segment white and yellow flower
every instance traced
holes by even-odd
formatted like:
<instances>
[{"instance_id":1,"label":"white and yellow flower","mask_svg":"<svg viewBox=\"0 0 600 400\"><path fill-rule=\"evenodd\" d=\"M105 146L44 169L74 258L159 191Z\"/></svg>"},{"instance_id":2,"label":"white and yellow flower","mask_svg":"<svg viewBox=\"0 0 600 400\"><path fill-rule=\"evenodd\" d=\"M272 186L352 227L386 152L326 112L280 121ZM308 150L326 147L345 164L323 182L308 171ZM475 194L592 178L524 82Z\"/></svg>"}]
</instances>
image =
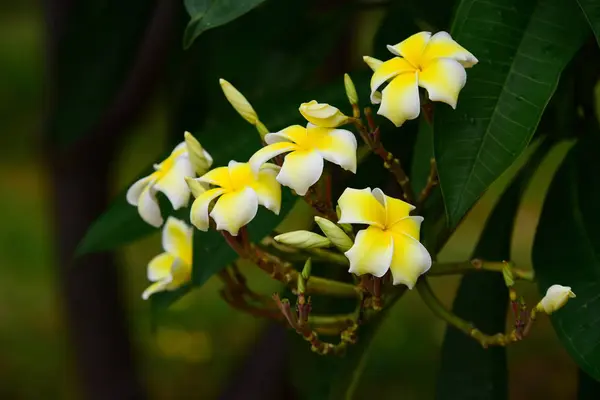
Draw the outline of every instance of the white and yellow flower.
<instances>
[{"instance_id":1,"label":"white and yellow flower","mask_svg":"<svg viewBox=\"0 0 600 400\"><path fill-rule=\"evenodd\" d=\"M466 73L465 68L470 68L479 61L469 52L454 41L448 33L442 31L433 35L429 32L420 32L393 46L388 46L388 50L397 56L377 66L371 80L371 101L375 104L382 103L377 113L389 119L397 126L402 125L405 121L417 118L420 111L419 86L427 90L430 100L444 102L455 109L459 93L466 83ZM387 86L380 92L380 87L387 82ZM370 62L369 66L377 64Z\"/></svg>"},{"instance_id":2,"label":"white and yellow flower","mask_svg":"<svg viewBox=\"0 0 600 400\"><path fill-rule=\"evenodd\" d=\"M370 274L380 278L390 269L394 285L403 284L412 289L420 275L428 271L432 263L431 256L425 247L419 241L421 223L424 219L419 216L409 216L410 211L415 207L401 200L387 196L378 188L372 190L368 188L360 190L347 187L338 202L341 212L339 223L362 224L370 225L366 229L359 231L353 246L345 254L350 262L349 272L359 275Z\"/></svg>"},{"instance_id":3,"label":"white and yellow flower","mask_svg":"<svg viewBox=\"0 0 600 400\"><path fill-rule=\"evenodd\" d=\"M192 268L192 240L193 232L192 227L180 220L173 217L169 217L163 228L162 235L162 244L164 252L155 257L149 262L147 272L148 279L153 283L142 293L142 297L145 301L153 294L162 291L172 291L184 285L190 281Z\"/></svg>"},{"instance_id":4,"label":"white and yellow flower","mask_svg":"<svg viewBox=\"0 0 600 400\"><path fill-rule=\"evenodd\" d=\"M570 298L575 298L576 296L570 287L555 284L549 287L545 295L536 307L537 310L545 312L546 314L550 314L556 311L564 306Z\"/></svg>"},{"instance_id":5,"label":"white and yellow flower","mask_svg":"<svg viewBox=\"0 0 600 400\"><path fill-rule=\"evenodd\" d=\"M279 167L268 163L261 166L255 175L248 164L230 161L228 167L219 167L212 170L195 181L217 186L201 194L193 202L190 216L192 224L202 231L207 231L209 227L209 207L212 201L218 198L210 214L216 224L216 229L228 231L231 235L236 236L240 228L249 223L257 215L258 205L262 205L274 213L279 214L281 203L281 188L275 177L279 171Z\"/></svg>"},{"instance_id":6,"label":"white and yellow flower","mask_svg":"<svg viewBox=\"0 0 600 400\"><path fill-rule=\"evenodd\" d=\"M309 123L306 128L299 125L294 125L275 133L270 133L265 136L265 141L268 145L256 152L249 161L253 171L258 171L261 165L270 159L284 153L289 153L285 157L282 167L277 177L277 181L283 185L291 188L299 195L304 196L309 188L318 181L323 171L324 159L336 164L349 171L356 173L356 154L357 142L353 133L347 130L321 127Z\"/></svg>"},{"instance_id":7,"label":"white and yellow flower","mask_svg":"<svg viewBox=\"0 0 600 400\"><path fill-rule=\"evenodd\" d=\"M174 210L180 209L189 203L190 191L185 181L185 177L196 177L186 142L183 142L176 146L168 158L154 166L155 171L149 175L136 181L129 189L126 195L128 203L138 207L138 212L143 220L154 227L160 227L164 222L155 193L160 192L166 195ZM212 165L212 159L208 153L202 149L204 157L204 165ZM186 135L188 142L190 138Z\"/></svg>"},{"instance_id":8,"label":"white and yellow flower","mask_svg":"<svg viewBox=\"0 0 600 400\"><path fill-rule=\"evenodd\" d=\"M299 108L300 112L307 121L319 127L331 128L335 128L350 122L350 118L342 113L339 109L326 103L318 103L315 99L307 103L302 103Z\"/></svg>"}]
</instances>

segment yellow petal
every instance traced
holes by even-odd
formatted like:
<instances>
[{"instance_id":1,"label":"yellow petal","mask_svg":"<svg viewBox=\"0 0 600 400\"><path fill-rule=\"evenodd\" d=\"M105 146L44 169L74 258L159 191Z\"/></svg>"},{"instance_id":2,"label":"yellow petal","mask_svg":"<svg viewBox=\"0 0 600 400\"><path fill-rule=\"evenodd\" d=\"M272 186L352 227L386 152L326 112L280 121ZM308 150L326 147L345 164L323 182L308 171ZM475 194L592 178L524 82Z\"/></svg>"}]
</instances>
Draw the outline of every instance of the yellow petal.
<instances>
[{"instance_id":1,"label":"yellow petal","mask_svg":"<svg viewBox=\"0 0 600 400\"><path fill-rule=\"evenodd\" d=\"M414 206L404 201L385 195L381 189L375 188L372 193L375 198L383 205L386 211L386 227L391 227L398 221L404 218L409 216L410 211L414 210L416 208Z\"/></svg>"},{"instance_id":2,"label":"yellow petal","mask_svg":"<svg viewBox=\"0 0 600 400\"><path fill-rule=\"evenodd\" d=\"M457 61L450 59L438 59L428 65L419 75L419 85L427 90L430 100L443 102L449 105L453 108L456 108L459 93L466 83L466 72L463 66Z\"/></svg>"},{"instance_id":3,"label":"yellow petal","mask_svg":"<svg viewBox=\"0 0 600 400\"><path fill-rule=\"evenodd\" d=\"M271 144L279 142L292 142L298 144L304 143L307 134L306 130L303 126L297 125L292 125L280 131L274 133L270 133L265 136L265 141L267 144Z\"/></svg>"},{"instance_id":4,"label":"yellow petal","mask_svg":"<svg viewBox=\"0 0 600 400\"><path fill-rule=\"evenodd\" d=\"M298 149L298 146L296 144L289 142L282 142L284 141L270 144L262 148L252 155L248 162L253 172L257 173L262 165L269 160L281 154L293 151ZM268 136L272 134L268 134Z\"/></svg>"},{"instance_id":5,"label":"yellow petal","mask_svg":"<svg viewBox=\"0 0 600 400\"><path fill-rule=\"evenodd\" d=\"M426 248L417 240L405 234L392 233L393 239L393 256L390 269L393 277L393 285L404 284L410 289L412 289L420 275L428 271L432 263L431 257Z\"/></svg>"},{"instance_id":6,"label":"yellow petal","mask_svg":"<svg viewBox=\"0 0 600 400\"><path fill-rule=\"evenodd\" d=\"M365 224L378 227L384 229L386 221L385 210L382 204L378 202L371 192L370 188L360 189L347 188L340 197L338 202L341 212L339 223L361 224Z\"/></svg>"},{"instance_id":7,"label":"yellow petal","mask_svg":"<svg viewBox=\"0 0 600 400\"><path fill-rule=\"evenodd\" d=\"M186 177L194 177L195 175L194 170L187 156L179 156L174 162L172 166L155 184L155 189L165 194L169 200L174 210L180 209L182 207L187 205L190 197L190 190L185 180Z\"/></svg>"},{"instance_id":8,"label":"yellow petal","mask_svg":"<svg viewBox=\"0 0 600 400\"><path fill-rule=\"evenodd\" d=\"M152 183L143 190L139 198L138 207L138 212L142 219L147 223L155 227L160 227L164 221L162 217L161 212L158 201L156 198L156 193L154 189Z\"/></svg>"},{"instance_id":9,"label":"yellow petal","mask_svg":"<svg viewBox=\"0 0 600 400\"><path fill-rule=\"evenodd\" d=\"M382 98L381 105L377 113L387 118L398 127L402 125L405 121L417 118L420 112L420 104L416 73L405 73L395 77L382 92Z\"/></svg>"},{"instance_id":10,"label":"yellow petal","mask_svg":"<svg viewBox=\"0 0 600 400\"><path fill-rule=\"evenodd\" d=\"M357 163L356 156L357 143L355 135L351 132L347 130L316 127L310 123L307 127L308 137L308 141L321 155L325 159L333 163L338 165L344 169L356 173L356 167Z\"/></svg>"},{"instance_id":11,"label":"yellow petal","mask_svg":"<svg viewBox=\"0 0 600 400\"><path fill-rule=\"evenodd\" d=\"M152 180L152 176L147 176L138 180L134 183L131 186L128 190L126 194L126 199L129 204L136 206L138 205L139 199L143 191L148 185Z\"/></svg>"},{"instance_id":12,"label":"yellow petal","mask_svg":"<svg viewBox=\"0 0 600 400\"><path fill-rule=\"evenodd\" d=\"M248 187L240 191L231 192L223 194L217 201L210 214L217 224L217 230L227 230L232 236L237 236L239 229L249 223L256 215L258 208L258 201L257 196L253 189Z\"/></svg>"},{"instance_id":13,"label":"yellow petal","mask_svg":"<svg viewBox=\"0 0 600 400\"><path fill-rule=\"evenodd\" d=\"M345 115L337 108L326 103L319 103L314 100L307 103L302 103L299 108L300 112L307 121L317 126L330 128L334 128L348 123L349 118Z\"/></svg>"},{"instance_id":14,"label":"yellow petal","mask_svg":"<svg viewBox=\"0 0 600 400\"><path fill-rule=\"evenodd\" d=\"M147 274L148 280L154 282L162 280L170 276L171 272L171 267L175 259L173 255L166 252L160 254L156 256L149 262L147 270Z\"/></svg>"},{"instance_id":15,"label":"yellow petal","mask_svg":"<svg viewBox=\"0 0 600 400\"><path fill-rule=\"evenodd\" d=\"M405 40L393 46L388 45L387 47L389 51L396 55L404 58L416 68L418 68L423 53L431 37L431 32L421 32L411 36Z\"/></svg>"},{"instance_id":16,"label":"yellow petal","mask_svg":"<svg viewBox=\"0 0 600 400\"><path fill-rule=\"evenodd\" d=\"M417 240L420 240L420 227L424 217L418 216L409 216L396 221L393 225L389 227L389 230L395 233L400 234L404 234L409 236Z\"/></svg>"},{"instance_id":17,"label":"yellow petal","mask_svg":"<svg viewBox=\"0 0 600 400\"><path fill-rule=\"evenodd\" d=\"M192 228L183 221L173 217L169 217L166 222L162 232L162 245L164 250L174 256L181 259L185 262L191 264L192 256Z\"/></svg>"},{"instance_id":18,"label":"yellow petal","mask_svg":"<svg viewBox=\"0 0 600 400\"><path fill-rule=\"evenodd\" d=\"M174 290L182 286L190 281L191 277L191 269L192 271L191 263L187 263L180 259L176 259L171 268L171 280L167 286L167 290Z\"/></svg>"},{"instance_id":19,"label":"yellow petal","mask_svg":"<svg viewBox=\"0 0 600 400\"><path fill-rule=\"evenodd\" d=\"M393 244L391 235L387 232L383 231L376 227L372 226L358 232L355 242L351 249L344 253L350 262L349 272L353 273L357 275L370 274L377 277L381 277L389 270L392 259L393 249Z\"/></svg>"},{"instance_id":20,"label":"yellow petal","mask_svg":"<svg viewBox=\"0 0 600 400\"><path fill-rule=\"evenodd\" d=\"M457 43L452 38L447 32L442 31L433 35L423 53L420 66L425 67L434 60L441 58L452 59L458 61L464 68L470 68L478 62L476 57Z\"/></svg>"},{"instance_id":21,"label":"yellow petal","mask_svg":"<svg viewBox=\"0 0 600 400\"><path fill-rule=\"evenodd\" d=\"M198 181L207 183L227 189L231 187L231 183L229 175L229 171L228 167L218 167L211 170L199 178L198 177Z\"/></svg>"},{"instance_id":22,"label":"yellow petal","mask_svg":"<svg viewBox=\"0 0 600 400\"><path fill-rule=\"evenodd\" d=\"M161 291L165 291L169 282L165 281L159 281L150 285L142 294L142 299L146 300L152 295L156 293Z\"/></svg>"},{"instance_id":23,"label":"yellow petal","mask_svg":"<svg viewBox=\"0 0 600 400\"><path fill-rule=\"evenodd\" d=\"M283 185L293 189L299 196L304 196L310 187L318 181L323 171L323 157L316 151L295 151L286 155L281 169L277 177L277 181Z\"/></svg>"},{"instance_id":24,"label":"yellow petal","mask_svg":"<svg viewBox=\"0 0 600 400\"><path fill-rule=\"evenodd\" d=\"M400 74L408 72L415 71L414 67L404 59L397 57L395 57L381 64L381 65L374 73L370 81L371 95L371 102L377 105L380 101L380 96L376 96L375 93L379 93L378 90L381 85L390 79Z\"/></svg>"},{"instance_id":25,"label":"yellow petal","mask_svg":"<svg viewBox=\"0 0 600 400\"><path fill-rule=\"evenodd\" d=\"M281 186L276 179L276 177L280 169L272 164L264 164L260 171L259 170L258 178L251 186L258 198L258 203L278 215L281 207Z\"/></svg>"},{"instance_id":26,"label":"yellow petal","mask_svg":"<svg viewBox=\"0 0 600 400\"><path fill-rule=\"evenodd\" d=\"M191 208L190 219L192 224L198 229L202 231L207 231L209 227L209 222L208 209L211 201L225 193L225 189L217 188L215 189L211 189L203 193L195 199L193 203Z\"/></svg>"}]
</instances>

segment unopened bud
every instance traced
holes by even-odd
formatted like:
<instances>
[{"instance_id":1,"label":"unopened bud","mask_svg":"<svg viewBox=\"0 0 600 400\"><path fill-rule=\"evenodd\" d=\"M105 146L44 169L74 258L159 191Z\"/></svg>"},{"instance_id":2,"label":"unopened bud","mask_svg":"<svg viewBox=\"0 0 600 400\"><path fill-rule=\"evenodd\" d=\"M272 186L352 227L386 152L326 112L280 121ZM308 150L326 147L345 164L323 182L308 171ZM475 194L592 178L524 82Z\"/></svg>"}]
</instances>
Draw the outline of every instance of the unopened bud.
<instances>
[{"instance_id":1,"label":"unopened bud","mask_svg":"<svg viewBox=\"0 0 600 400\"><path fill-rule=\"evenodd\" d=\"M556 311L565 305L569 298L576 298L575 294L572 292L571 287L563 286L556 284L549 287L546 294L538 304L537 303L536 309L539 311L545 312L546 314L550 314Z\"/></svg>"},{"instance_id":2,"label":"unopened bud","mask_svg":"<svg viewBox=\"0 0 600 400\"><path fill-rule=\"evenodd\" d=\"M253 125L257 125L259 121L258 117L255 111L251 105L245 97L232 85L227 81L223 79L220 79L219 82L221 86L222 90L226 97L229 102L238 113L248 122Z\"/></svg>"},{"instance_id":3,"label":"unopened bud","mask_svg":"<svg viewBox=\"0 0 600 400\"><path fill-rule=\"evenodd\" d=\"M311 273L312 263L311 258L308 258L305 263L305 264L301 273L302 277L307 281L310 277Z\"/></svg>"},{"instance_id":4,"label":"unopened bud","mask_svg":"<svg viewBox=\"0 0 600 400\"><path fill-rule=\"evenodd\" d=\"M511 265L508 263L504 263L504 266L502 270L503 276L505 283L506 286L510 288L514 285L514 276L513 274Z\"/></svg>"},{"instance_id":5,"label":"unopened bud","mask_svg":"<svg viewBox=\"0 0 600 400\"><path fill-rule=\"evenodd\" d=\"M364 56L363 59L368 66L374 71L380 67L383 62L383 61L377 59L369 56Z\"/></svg>"},{"instance_id":6,"label":"unopened bud","mask_svg":"<svg viewBox=\"0 0 600 400\"><path fill-rule=\"evenodd\" d=\"M297 293L300 294L304 294L306 291L306 283L305 278L301 275L303 274L298 274L297 283Z\"/></svg>"},{"instance_id":7,"label":"unopened bud","mask_svg":"<svg viewBox=\"0 0 600 400\"><path fill-rule=\"evenodd\" d=\"M198 197L199 196L207 190L203 183L200 182L190 177L185 177L185 180L191 192L194 197Z\"/></svg>"},{"instance_id":8,"label":"unopened bud","mask_svg":"<svg viewBox=\"0 0 600 400\"><path fill-rule=\"evenodd\" d=\"M197 175L201 176L205 174L210 168L212 166L213 160L209 153L203 148L199 142L191 133L186 131L184 134L184 137L190 161Z\"/></svg>"},{"instance_id":9,"label":"unopened bud","mask_svg":"<svg viewBox=\"0 0 600 400\"><path fill-rule=\"evenodd\" d=\"M331 244L331 240L313 232L302 230L282 234L275 237L274 238L277 242L301 249L307 249L329 247Z\"/></svg>"},{"instance_id":10,"label":"unopened bud","mask_svg":"<svg viewBox=\"0 0 600 400\"><path fill-rule=\"evenodd\" d=\"M349 123L350 118L342 113L339 109L326 103L319 103L314 100L307 103L302 103L299 110L306 120L317 126L322 127L334 128Z\"/></svg>"},{"instance_id":11,"label":"unopened bud","mask_svg":"<svg viewBox=\"0 0 600 400\"><path fill-rule=\"evenodd\" d=\"M346 73L344 76L344 83L346 94L351 105L357 105L358 103L358 97L355 86L350 76Z\"/></svg>"},{"instance_id":12,"label":"unopened bud","mask_svg":"<svg viewBox=\"0 0 600 400\"><path fill-rule=\"evenodd\" d=\"M345 252L349 250L353 246L353 242L350 238L339 226L327 219L320 217L316 216L315 221L323 232L335 247L337 247L340 251Z\"/></svg>"}]
</instances>

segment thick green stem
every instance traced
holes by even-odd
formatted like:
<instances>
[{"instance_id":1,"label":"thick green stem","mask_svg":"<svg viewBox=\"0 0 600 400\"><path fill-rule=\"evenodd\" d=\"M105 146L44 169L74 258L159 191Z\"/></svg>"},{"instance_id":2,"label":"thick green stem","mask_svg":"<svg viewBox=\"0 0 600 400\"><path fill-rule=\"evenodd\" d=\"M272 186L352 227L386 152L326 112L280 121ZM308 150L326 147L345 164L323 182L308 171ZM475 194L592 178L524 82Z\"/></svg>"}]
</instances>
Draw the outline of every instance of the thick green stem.
<instances>
[{"instance_id":1,"label":"thick green stem","mask_svg":"<svg viewBox=\"0 0 600 400\"><path fill-rule=\"evenodd\" d=\"M458 262L439 263L439 262L434 263L431 269L428 273L428 276L439 276L457 274L463 274L463 273L475 270L483 270L503 273L502 272L508 262L502 262L479 260L481 259L474 259L474 260ZM518 279L533 281L534 279L534 271L515 268L511 268L514 277ZM508 265L512 265L509 261Z\"/></svg>"}]
</instances>

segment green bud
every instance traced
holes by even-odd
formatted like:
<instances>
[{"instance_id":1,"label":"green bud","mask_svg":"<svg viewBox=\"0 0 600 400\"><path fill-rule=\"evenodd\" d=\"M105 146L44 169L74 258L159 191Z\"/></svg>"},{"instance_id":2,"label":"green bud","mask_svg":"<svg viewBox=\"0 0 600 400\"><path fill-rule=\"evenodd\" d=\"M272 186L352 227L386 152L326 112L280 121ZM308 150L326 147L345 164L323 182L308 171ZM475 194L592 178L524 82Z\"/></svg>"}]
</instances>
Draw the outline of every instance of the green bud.
<instances>
[{"instance_id":1,"label":"green bud","mask_svg":"<svg viewBox=\"0 0 600 400\"><path fill-rule=\"evenodd\" d=\"M344 82L346 94L351 105L357 105L358 103L358 97L355 86L350 76L346 73L344 76Z\"/></svg>"},{"instance_id":2,"label":"green bud","mask_svg":"<svg viewBox=\"0 0 600 400\"><path fill-rule=\"evenodd\" d=\"M302 230L282 234L275 237L274 238L277 242L291 246L300 249L307 249L328 247L331 245L331 241L327 238L313 232Z\"/></svg>"},{"instance_id":3,"label":"green bud","mask_svg":"<svg viewBox=\"0 0 600 400\"><path fill-rule=\"evenodd\" d=\"M191 192L194 197L197 197L206 191L206 187L201 183L197 181L197 180L190 177L185 177L185 180Z\"/></svg>"},{"instance_id":4,"label":"green bud","mask_svg":"<svg viewBox=\"0 0 600 400\"><path fill-rule=\"evenodd\" d=\"M199 142L191 133L186 131L184 134L184 137L190 160L191 163L196 173L200 176L204 175L210 168L212 166L213 160L209 153L205 150L203 148Z\"/></svg>"},{"instance_id":5,"label":"green bud","mask_svg":"<svg viewBox=\"0 0 600 400\"><path fill-rule=\"evenodd\" d=\"M311 274L312 262L311 258L308 258L305 263L301 274L305 281L306 280L307 281L310 277Z\"/></svg>"},{"instance_id":6,"label":"green bud","mask_svg":"<svg viewBox=\"0 0 600 400\"><path fill-rule=\"evenodd\" d=\"M514 284L514 277L511 266L509 263L505 263L502 271L504 279L505 285L508 287L512 287Z\"/></svg>"},{"instance_id":7,"label":"green bud","mask_svg":"<svg viewBox=\"0 0 600 400\"><path fill-rule=\"evenodd\" d=\"M335 247L337 247L340 251L345 252L349 250L353 246L353 242L351 238L337 225L329 220L321 217L316 216L315 220L318 225L323 232Z\"/></svg>"}]
</instances>

